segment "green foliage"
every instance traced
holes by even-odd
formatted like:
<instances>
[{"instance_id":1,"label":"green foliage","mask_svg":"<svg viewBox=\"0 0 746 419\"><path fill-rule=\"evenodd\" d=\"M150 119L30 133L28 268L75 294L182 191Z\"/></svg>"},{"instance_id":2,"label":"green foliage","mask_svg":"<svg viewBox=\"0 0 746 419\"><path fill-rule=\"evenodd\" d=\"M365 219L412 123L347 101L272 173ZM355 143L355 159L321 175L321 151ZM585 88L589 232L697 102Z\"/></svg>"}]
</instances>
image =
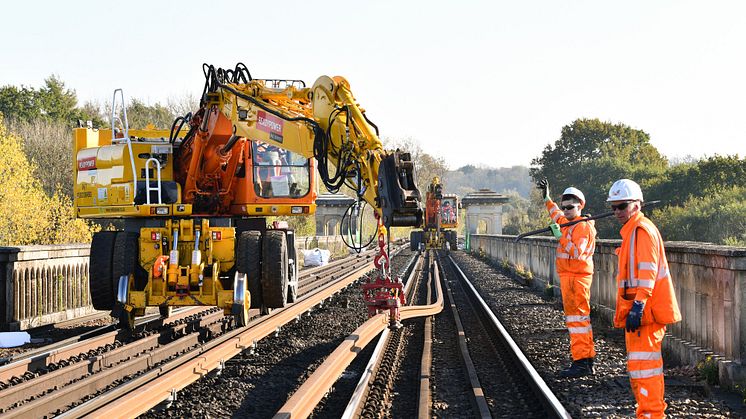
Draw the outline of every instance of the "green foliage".
<instances>
[{"instance_id":1,"label":"green foliage","mask_svg":"<svg viewBox=\"0 0 746 419\"><path fill-rule=\"evenodd\" d=\"M157 103L154 105L148 105L136 98L132 98L127 108L127 118L130 129L144 129L151 125L158 129L170 129L175 117L168 108Z\"/></svg>"},{"instance_id":2,"label":"green foliage","mask_svg":"<svg viewBox=\"0 0 746 419\"><path fill-rule=\"evenodd\" d=\"M714 192L722 191L732 186L746 186L746 159L741 159L737 156L715 156L704 159L674 166L668 169L664 175L651 184L650 190L644 191L646 195L665 201L668 205L681 205L692 197L702 197Z\"/></svg>"},{"instance_id":3,"label":"green foliage","mask_svg":"<svg viewBox=\"0 0 746 419\"><path fill-rule=\"evenodd\" d=\"M98 105L87 103L81 108L77 108L77 97L75 91L67 88L62 80L53 75L45 79L45 85L38 89L23 86L19 87L8 85L0 87L0 111L8 121L15 121L29 123L60 123L68 127L77 126L78 121L92 121L95 127L104 126L104 120L101 116Z\"/></svg>"},{"instance_id":4,"label":"green foliage","mask_svg":"<svg viewBox=\"0 0 746 419\"><path fill-rule=\"evenodd\" d=\"M699 377L705 380L708 384L715 385L719 383L719 369L717 361L710 356L708 356L705 360L698 363L696 367Z\"/></svg>"},{"instance_id":5,"label":"green foliage","mask_svg":"<svg viewBox=\"0 0 746 419\"><path fill-rule=\"evenodd\" d=\"M735 246L746 246L746 202L744 198L746 194L746 187L735 186L725 189L713 188L717 191L702 197L691 197L680 206L670 206L652 211L651 218L655 221L665 240L685 240L702 241Z\"/></svg>"},{"instance_id":6,"label":"green foliage","mask_svg":"<svg viewBox=\"0 0 746 419\"><path fill-rule=\"evenodd\" d=\"M11 120L15 119L30 120L38 118L42 115L36 103L37 92L34 89L23 86L19 87L7 85L0 88L0 111L6 118Z\"/></svg>"},{"instance_id":7,"label":"green foliage","mask_svg":"<svg viewBox=\"0 0 746 419\"><path fill-rule=\"evenodd\" d=\"M516 191L511 191L507 193L509 201L502 206L503 216L503 234L516 235L521 233L546 227L549 223L548 213L545 209L543 203L537 191L532 191L531 200L521 197Z\"/></svg>"}]
</instances>

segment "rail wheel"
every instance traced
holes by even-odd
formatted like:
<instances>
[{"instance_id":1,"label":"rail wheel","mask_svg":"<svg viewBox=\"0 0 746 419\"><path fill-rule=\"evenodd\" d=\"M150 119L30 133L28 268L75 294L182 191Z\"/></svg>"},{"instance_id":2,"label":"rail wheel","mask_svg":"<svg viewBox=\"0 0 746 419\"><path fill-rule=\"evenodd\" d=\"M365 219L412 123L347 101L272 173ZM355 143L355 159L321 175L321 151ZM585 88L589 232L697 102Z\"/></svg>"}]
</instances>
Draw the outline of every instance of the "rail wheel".
<instances>
[{"instance_id":1,"label":"rail wheel","mask_svg":"<svg viewBox=\"0 0 746 419\"><path fill-rule=\"evenodd\" d=\"M287 303L293 303L297 300L298 288L298 279L297 256L295 245L295 232L289 229L286 233L286 238L288 258L288 276Z\"/></svg>"},{"instance_id":2,"label":"rail wheel","mask_svg":"<svg viewBox=\"0 0 746 419\"><path fill-rule=\"evenodd\" d=\"M261 232L257 231L245 231L240 234L237 242L236 259L236 263L237 271L247 275L248 284L248 288L250 296L250 308L261 308L263 303L262 294L262 284L261 280L262 274L261 262L262 254L262 241Z\"/></svg>"},{"instance_id":3,"label":"rail wheel","mask_svg":"<svg viewBox=\"0 0 746 419\"><path fill-rule=\"evenodd\" d=\"M278 230L269 230L265 232L262 251L262 294L264 305L268 308L283 308L286 304L286 300L288 284L288 262L287 239L284 231Z\"/></svg>"},{"instance_id":4,"label":"rail wheel","mask_svg":"<svg viewBox=\"0 0 746 419\"><path fill-rule=\"evenodd\" d=\"M247 276L245 273L237 272L235 274L233 286L234 293L233 297L232 312L237 327L245 327L249 321L250 297L246 294L248 293L247 282Z\"/></svg>"},{"instance_id":5,"label":"rail wheel","mask_svg":"<svg viewBox=\"0 0 746 419\"><path fill-rule=\"evenodd\" d=\"M133 309L127 310L126 307L130 285L130 276L122 275L119 280L117 290L116 317L118 320L119 328L124 330L133 331L135 327L135 314Z\"/></svg>"},{"instance_id":6,"label":"rail wheel","mask_svg":"<svg viewBox=\"0 0 746 419\"><path fill-rule=\"evenodd\" d=\"M115 297L115 290L114 281L112 277L112 262L117 231L101 231L94 234L92 241L90 251L89 272L89 287L91 295L92 304L95 309L108 311L114 309Z\"/></svg>"},{"instance_id":7,"label":"rail wheel","mask_svg":"<svg viewBox=\"0 0 746 419\"><path fill-rule=\"evenodd\" d=\"M287 299L287 303L293 303L297 300L298 286L298 279L297 266L294 259L289 261L288 268L288 284Z\"/></svg>"}]
</instances>

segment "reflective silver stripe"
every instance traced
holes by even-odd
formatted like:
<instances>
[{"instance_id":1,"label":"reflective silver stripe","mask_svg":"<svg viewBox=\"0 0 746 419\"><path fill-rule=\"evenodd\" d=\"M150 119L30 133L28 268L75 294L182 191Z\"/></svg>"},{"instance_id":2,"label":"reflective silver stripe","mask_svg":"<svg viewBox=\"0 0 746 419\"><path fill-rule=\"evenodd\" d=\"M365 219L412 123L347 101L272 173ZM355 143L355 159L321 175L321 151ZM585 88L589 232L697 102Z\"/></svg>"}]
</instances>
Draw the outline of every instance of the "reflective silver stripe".
<instances>
[{"instance_id":1,"label":"reflective silver stripe","mask_svg":"<svg viewBox=\"0 0 746 419\"><path fill-rule=\"evenodd\" d=\"M656 264L655 264L651 262L640 262L638 265L638 269L641 270L657 271L658 270Z\"/></svg>"},{"instance_id":2,"label":"reflective silver stripe","mask_svg":"<svg viewBox=\"0 0 746 419\"><path fill-rule=\"evenodd\" d=\"M618 287L621 288L630 288L630 282L627 280L621 280L623 281L619 281L619 283Z\"/></svg>"},{"instance_id":3,"label":"reflective silver stripe","mask_svg":"<svg viewBox=\"0 0 746 419\"><path fill-rule=\"evenodd\" d=\"M590 316L578 315L569 315L571 316L566 316L566 321L569 322L575 322L588 321L590 320Z\"/></svg>"},{"instance_id":4,"label":"reflective silver stripe","mask_svg":"<svg viewBox=\"0 0 746 419\"><path fill-rule=\"evenodd\" d=\"M629 254L629 265L628 267L629 271L628 273L630 286L636 286L636 280L634 275L635 257L635 252L634 254L635 247L636 231L636 227L635 227L631 236Z\"/></svg>"},{"instance_id":5,"label":"reflective silver stripe","mask_svg":"<svg viewBox=\"0 0 746 419\"><path fill-rule=\"evenodd\" d=\"M655 280L637 280L637 286L639 287L654 288L655 284Z\"/></svg>"},{"instance_id":6,"label":"reflective silver stripe","mask_svg":"<svg viewBox=\"0 0 746 419\"><path fill-rule=\"evenodd\" d=\"M665 266L663 267L661 267L658 272L657 279L661 279L670 276L670 273L667 267Z\"/></svg>"},{"instance_id":7,"label":"reflective silver stripe","mask_svg":"<svg viewBox=\"0 0 746 419\"><path fill-rule=\"evenodd\" d=\"M576 259L581 260L587 260L592 259L592 255L581 255Z\"/></svg>"},{"instance_id":8,"label":"reflective silver stripe","mask_svg":"<svg viewBox=\"0 0 746 419\"><path fill-rule=\"evenodd\" d=\"M565 253L558 253L557 256L558 259L570 259L570 255Z\"/></svg>"},{"instance_id":9,"label":"reflective silver stripe","mask_svg":"<svg viewBox=\"0 0 746 419\"><path fill-rule=\"evenodd\" d=\"M633 379L649 378L663 374L663 368L652 368L654 369L640 370L628 371L629 377Z\"/></svg>"},{"instance_id":10,"label":"reflective silver stripe","mask_svg":"<svg viewBox=\"0 0 746 419\"><path fill-rule=\"evenodd\" d=\"M591 332L592 330L591 326L586 326L588 327L568 327L568 330L570 334L582 334Z\"/></svg>"},{"instance_id":11,"label":"reflective silver stripe","mask_svg":"<svg viewBox=\"0 0 746 419\"><path fill-rule=\"evenodd\" d=\"M584 238L583 238L579 244L578 246L578 250L580 254L584 253L585 252L588 245L588 240Z\"/></svg>"},{"instance_id":12,"label":"reflective silver stripe","mask_svg":"<svg viewBox=\"0 0 746 419\"><path fill-rule=\"evenodd\" d=\"M569 253L572 248L573 244L574 243L570 242L565 246L565 251Z\"/></svg>"},{"instance_id":13,"label":"reflective silver stripe","mask_svg":"<svg viewBox=\"0 0 746 419\"><path fill-rule=\"evenodd\" d=\"M654 360L661 359L661 352L628 352L628 360Z\"/></svg>"}]
</instances>

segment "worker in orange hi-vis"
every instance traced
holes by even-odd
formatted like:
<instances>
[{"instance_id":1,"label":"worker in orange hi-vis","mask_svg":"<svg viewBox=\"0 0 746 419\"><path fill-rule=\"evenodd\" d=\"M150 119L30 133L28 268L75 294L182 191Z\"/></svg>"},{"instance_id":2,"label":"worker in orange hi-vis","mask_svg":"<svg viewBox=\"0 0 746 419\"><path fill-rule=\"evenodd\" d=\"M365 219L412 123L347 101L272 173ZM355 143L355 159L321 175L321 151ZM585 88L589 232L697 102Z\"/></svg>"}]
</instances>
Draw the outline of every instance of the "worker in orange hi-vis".
<instances>
[{"instance_id":1,"label":"worker in orange hi-vis","mask_svg":"<svg viewBox=\"0 0 746 419\"><path fill-rule=\"evenodd\" d=\"M559 276L565 319L570 338L570 350L573 362L570 366L559 373L560 378L573 378L594 374L593 363L595 353L590 315L590 292L593 276L593 256L595 248L596 231L593 220L559 228L559 224L578 219L585 204L584 194L578 188L570 187L563 192L559 208L550 198L548 181L545 179L540 181L538 186L542 191L545 203L553 222L551 226L552 232L559 241L556 253L556 265Z\"/></svg>"},{"instance_id":2,"label":"worker in orange hi-vis","mask_svg":"<svg viewBox=\"0 0 746 419\"><path fill-rule=\"evenodd\" d=\"M667 405L664 400L664 381L661 348L666 325L680 321L681 317L666 259L664 244L657 227L641 212L643 196L640 186L632 180L622 178L612 185L607 200L611 205L614 215L621 224L622 245L617 251L618 257L617 296L614 326L626 329L627 366L632 390L638 405L636 412L638 418L662 418Z\"/></svg>"}]
</instances>

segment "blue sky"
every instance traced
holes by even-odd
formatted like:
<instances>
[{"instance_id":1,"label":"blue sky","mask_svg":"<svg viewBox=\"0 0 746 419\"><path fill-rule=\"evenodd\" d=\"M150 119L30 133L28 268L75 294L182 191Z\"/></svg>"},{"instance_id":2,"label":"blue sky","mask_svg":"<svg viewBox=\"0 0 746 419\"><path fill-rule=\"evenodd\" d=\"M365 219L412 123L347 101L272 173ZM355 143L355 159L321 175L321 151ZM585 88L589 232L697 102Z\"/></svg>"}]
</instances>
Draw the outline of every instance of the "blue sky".
<instances>
[{"instance_id":1,"label":"blue sky","mask_svg":"<svg viewBox=\"0 0 746 419\"><path fill-rule=\"evenodd\" d=\"M243 61L256 78L300 78L310 84L320 75L346 76L358 101L386 137L416 139L425 152L445 158L452 170L466 164L497 166L527 165L559 137L561 127L582 116L623 123L650 133L653 145L669 158L737 153L743 157L746 131L746 1L455 1L218 1L181 1L125 1L11 2L3 6L3 23L0 27L0 85L41 86L45 78L56 73L82 100L109 101L113 88L122 87L126 95L140 98L151 104L202 92L202 62L228 67Z\"/></svg>"}]
</instances>

